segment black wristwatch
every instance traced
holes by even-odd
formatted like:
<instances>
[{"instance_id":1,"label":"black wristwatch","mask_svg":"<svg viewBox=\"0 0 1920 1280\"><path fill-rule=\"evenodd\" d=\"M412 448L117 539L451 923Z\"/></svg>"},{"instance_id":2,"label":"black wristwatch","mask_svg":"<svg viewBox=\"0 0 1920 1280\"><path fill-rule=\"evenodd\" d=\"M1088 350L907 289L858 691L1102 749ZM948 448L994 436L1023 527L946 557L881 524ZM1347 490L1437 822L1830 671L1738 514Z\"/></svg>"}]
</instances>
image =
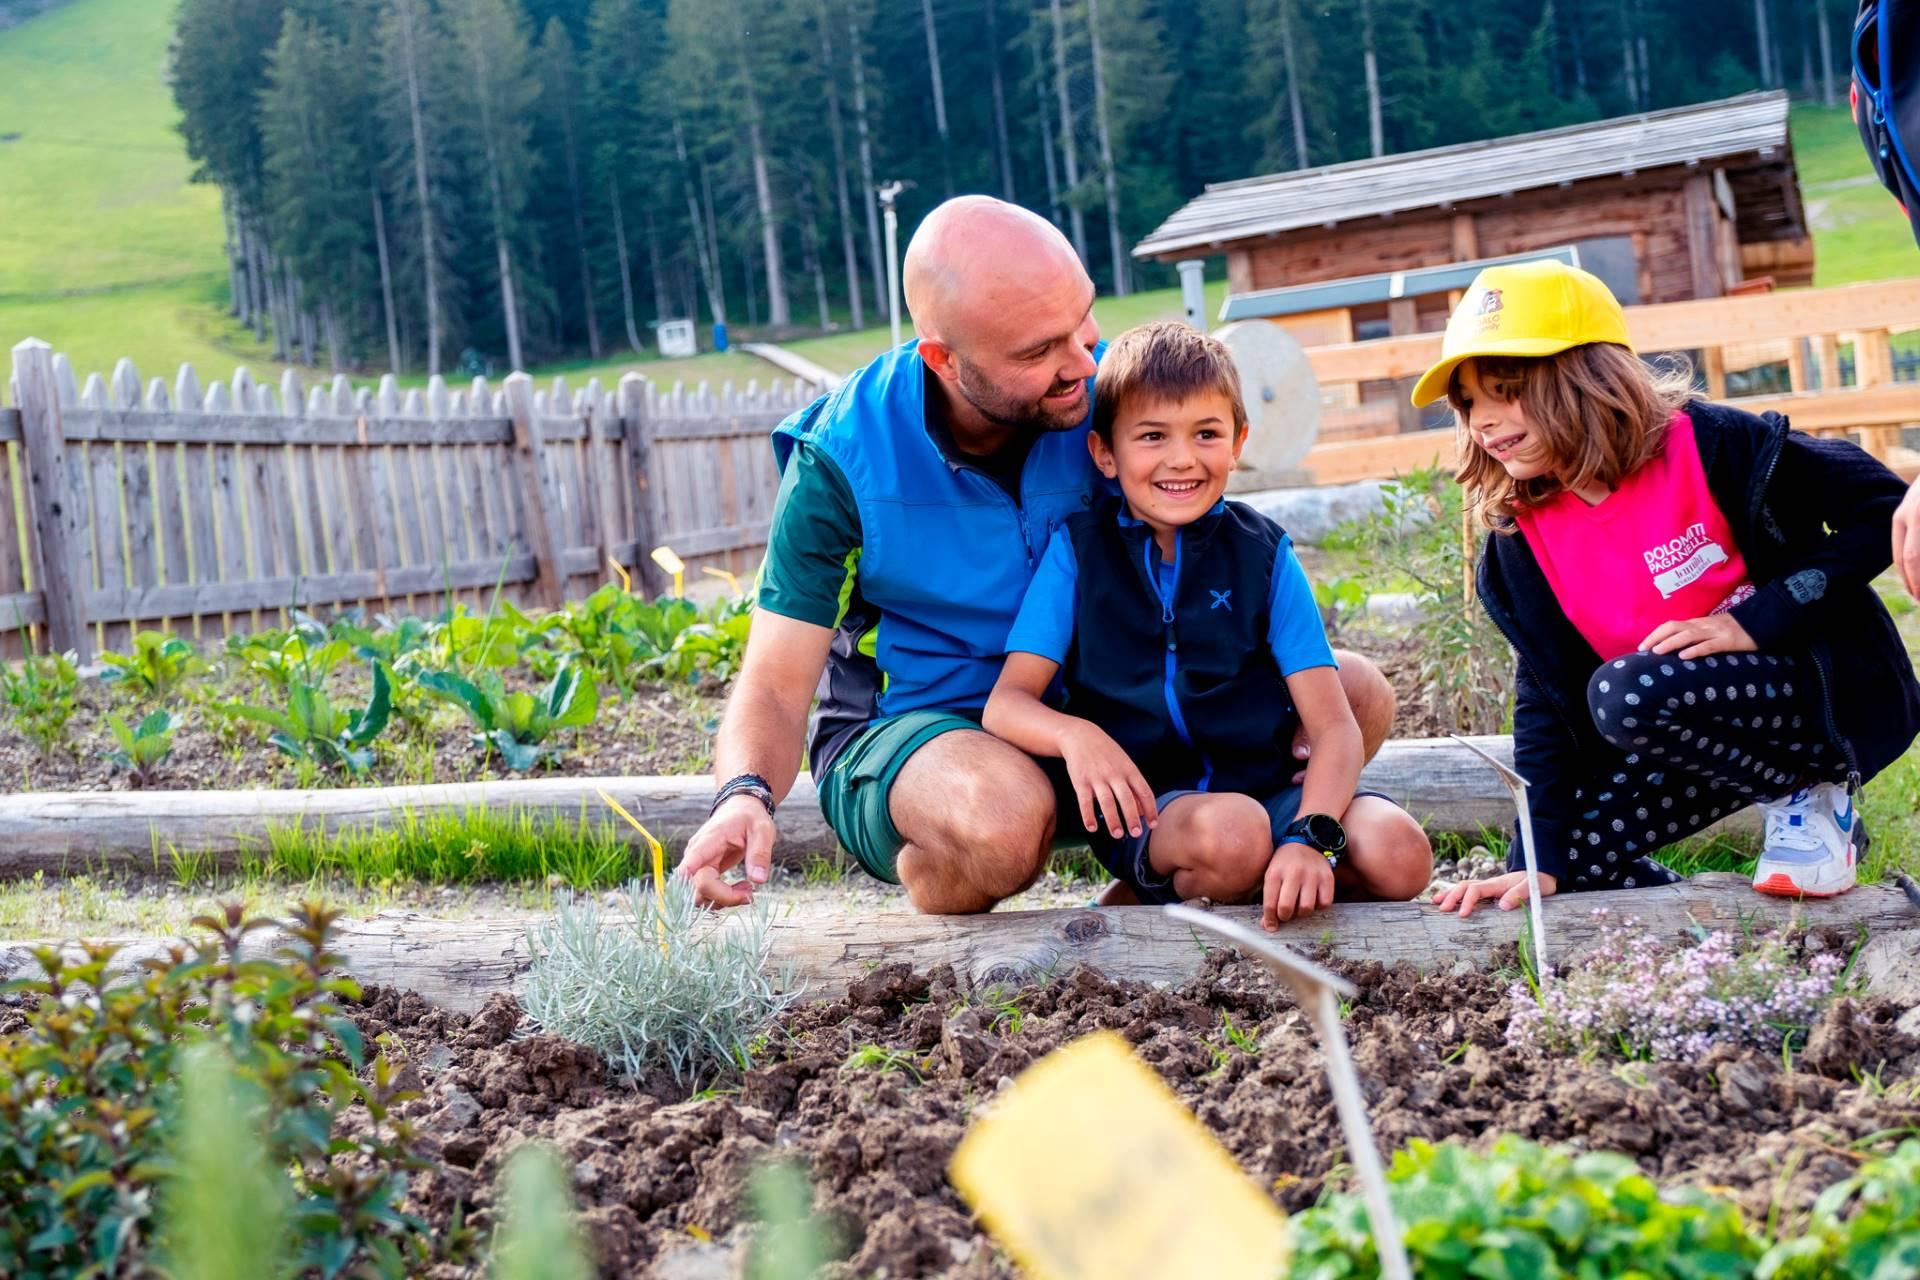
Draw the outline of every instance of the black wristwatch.
<instances>
[{"instance_id":1,"label":"black wristwatch","mask_svg":"<svg viewBox=\"0 0 1920 1280\"><path fill-rule=\"evenodd\" d=\"M720 787L710 808L709 816L716 812L721 805L734 796L744 794L752 796L762 804L770 818L774 816L776 807L772 789L767 780L757 774L736 775Z\"/></svg>"},{"instance_id":2,"label":"black wristwatch","mask_svg":"<svg viewBox=\"0 0 1920 1280\"><path fill-rule=\"evenodd\" d=\"M1347 839L1343 828L1337 819L1325 814L1308 814L1300 817L1284 830L1282 843L1296 842L1305 844L1322 853L1331 867L1337 868L1347 848Z\"/></svg>"}]
</instances>

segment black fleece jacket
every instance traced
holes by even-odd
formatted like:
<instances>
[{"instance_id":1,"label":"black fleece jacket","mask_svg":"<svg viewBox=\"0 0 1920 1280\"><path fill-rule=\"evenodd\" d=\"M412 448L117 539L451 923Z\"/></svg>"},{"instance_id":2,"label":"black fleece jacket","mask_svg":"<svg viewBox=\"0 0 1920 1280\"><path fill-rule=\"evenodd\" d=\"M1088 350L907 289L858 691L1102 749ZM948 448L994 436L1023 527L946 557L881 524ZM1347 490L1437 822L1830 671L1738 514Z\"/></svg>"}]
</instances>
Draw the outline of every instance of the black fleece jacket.
<instances>
[{"instance_id":1,"label":"black fleece jacket","mask_svg":"<svg viewBox=\"0 0 1920 1280\"><path fill-rule=\"evenodd\" d=\"M1828 735L1840 744L1852 773L1863 782L1897 759L1920 733L1920 683L1891 618L1869 583L1891 563L1891 520L1906 487L1889 469L1851 443L1792 432L1786 418L1773 412L1760 417L1723 405L1695 401L1688 406L1709 489L1731 528L1757 592L1731 611L1762 652L1805 655L1816 668L1825 705ZM1602 659L1567 619L1522 532L1490 534L1476 573L1478 598L1516 651L1515 767L1528 781L1539 868L1558 877L1565 873L1574 788L1584 779L1621 770L1624 755L1599 735L1587 706L1587 683ZM1508 865L1523 867L1517 833Z\"/></svg>"}]
</instances>

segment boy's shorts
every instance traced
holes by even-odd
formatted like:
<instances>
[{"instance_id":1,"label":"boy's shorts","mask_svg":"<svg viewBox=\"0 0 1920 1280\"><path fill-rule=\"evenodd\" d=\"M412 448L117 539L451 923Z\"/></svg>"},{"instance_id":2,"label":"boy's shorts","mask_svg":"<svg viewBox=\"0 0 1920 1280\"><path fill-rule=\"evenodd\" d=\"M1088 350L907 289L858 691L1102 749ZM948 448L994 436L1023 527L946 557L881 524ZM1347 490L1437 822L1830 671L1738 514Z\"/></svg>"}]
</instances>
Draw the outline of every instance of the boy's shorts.
<instances>
[{"instance_id":1,"label":"boy's shorts","mask_svg":"<svg viewBox=\"0 0 1920 1280\"><path fill-rule=\"evenodd\" d=\"M891 788L911 755L942 734L960 730L982 731L977 714L931 709L904 713L868 724L849 741L816 784L822 812L843 846L868 873L885 882L898 883L897 858L906 841L892 821L889 804ZM1054 786L1057 806L1066 824L1058 830L1079 833L1078 805L1060 759L1035 758Z\"/></svg>"},{"instance_id":2,"label":"boy's shorts","mask_svg":"<svg viewBox=\"0 0 1920 1280\"><path fill-rule=\"evenodd\" d=\"M1139 836L1126 835L1116 841L1103 827L1088 838L1095 856L1109 872L1132 889L1143 904L1168 904L1180 901L1170 876L1160 876L1152 867L1147 848L1153 832L1145 831ZM1285 831L1298 815L1304 787L1295 784L1260 800L1270 819L1271 839L1277 848ZM1163 813L1173 801L1185 796L1208 793L1182 789L1169 791L1156 796L1156 809ZM1374 796L1392 800L1383 793L1361 789L1354 796Z\"/></svg>"}]
</instances>

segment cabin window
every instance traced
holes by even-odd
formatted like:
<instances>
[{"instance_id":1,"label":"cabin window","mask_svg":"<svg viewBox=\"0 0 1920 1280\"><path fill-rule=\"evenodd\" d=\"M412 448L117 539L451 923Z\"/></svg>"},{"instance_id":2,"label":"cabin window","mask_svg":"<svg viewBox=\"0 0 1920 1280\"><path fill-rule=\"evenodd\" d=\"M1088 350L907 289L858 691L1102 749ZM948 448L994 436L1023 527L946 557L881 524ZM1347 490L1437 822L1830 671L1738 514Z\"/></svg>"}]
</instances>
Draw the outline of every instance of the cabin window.
<instances>
[{"instance_id":1,"label":"cabin window","mask_svg":"<svg viewBox=\"0 0 1920 1280\"><path fill-rule=\"evenodd\" d=\"M1639 294L1639 271L1631 236L1611 236L1575 241L1580 266L1602 280L1623 306L1637 305L1641 300Z\"/></svg>"}]
</instances>

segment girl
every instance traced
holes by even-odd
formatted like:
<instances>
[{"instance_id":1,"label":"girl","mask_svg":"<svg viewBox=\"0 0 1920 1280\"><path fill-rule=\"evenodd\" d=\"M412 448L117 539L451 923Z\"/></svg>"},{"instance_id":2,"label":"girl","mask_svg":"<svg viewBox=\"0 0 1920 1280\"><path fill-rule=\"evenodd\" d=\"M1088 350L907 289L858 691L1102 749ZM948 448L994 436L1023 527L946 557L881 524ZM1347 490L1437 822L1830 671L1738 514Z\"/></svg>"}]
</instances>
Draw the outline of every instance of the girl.
<instances>
[{"instance_id":1,"label":"girl","mask_svg":"<svg viewBox=\"0 0 1920 1280\"><path fill-rule=\"evenodd\" d=\"M1765 836L1754 887L1769 894L1824 896L1849 890L1867 837L1854 811L1857 788L1901 755L1920 730L1920 684L1891 619L1868 583L1888 565L1891 521L1905 486L1885 467L1849 443L1790 433L1785 419L1691 399L1690 377L1648 369L1631 350L1623 310L1597 277L1554 261L1485 269L1450 319L1441 360L1420 379L1415 405L1448 397L1462 432L1459 480L1491 532L1477 571L1478 598L1516 650L1515 767L1528 780L1542 892L1659 885L1679 878L1652 855L1753 802L1763 807ZM1526 900L1522 870L1449 889L1438 906L1465 916L1483 900L1511 910ZM1517 836L1508 866L1524 866Z\"/></svg>"}]
</instances>

